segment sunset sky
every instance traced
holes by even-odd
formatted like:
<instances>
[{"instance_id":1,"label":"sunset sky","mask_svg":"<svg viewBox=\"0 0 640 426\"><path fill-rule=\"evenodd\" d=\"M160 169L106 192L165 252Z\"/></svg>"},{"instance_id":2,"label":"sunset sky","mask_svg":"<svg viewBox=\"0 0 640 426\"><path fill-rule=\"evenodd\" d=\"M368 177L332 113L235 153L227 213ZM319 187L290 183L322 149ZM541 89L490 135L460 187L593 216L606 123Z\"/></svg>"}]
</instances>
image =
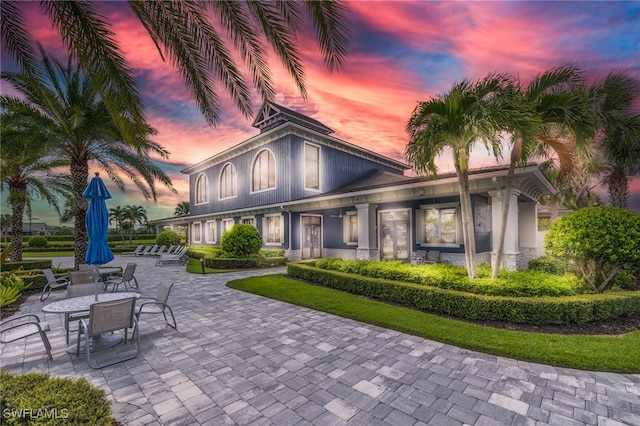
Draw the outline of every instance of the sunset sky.
<instances>
[{"instance_id":1,"label":"sunset sky","mask_svg":"<svg viewBox=\"0 0 640 426\"><path fill-rule=\"evenodd\" d=\"M622 1L593 2L459 1L437 2L417 1L351 1L349 5L350 46L343 69L333 75L326 70L310 33L299 43L306 71L308 99L302 99L286 72L269 51L277 94L275 102L315 118L334 130L334 136L401 161L408 139L404 127L416 103L444 93L455 83L466 77L478 79L493 71L515 73L526 83L536 73L567 62L575 62L587 71L592 82L600 80L612 69L624 69L640 80L640 2ZM107 182L113 197L108 207L131 204L144 206L150 219L172 216L177 203L188 199L188 178L179 171L257 134L249 119L241 115L222 91L223 108L219 126L215 129L208 126L177 73L169 63L163 63L152 41L124 2L100 2L100 9L110 23L144 99L150 124L160 132L154 139L171 153L169 160L160 163L172 180L178 194L172 194L160 185L158 203L145 201L130 182L124 194ZM36 3L25 3L24 7L31 25L32 35L51 52L63 59L65 54L57 33L40 13ZM52 225L59 225L56 213L44 203L35 203L33 216ZM631 179L632 208L640 212L640 177ZM471 167L495 164L495 160L478 148L473 157ZM442 171L453 171L448 155L438 162ZM13 64L3 51L2 70L12 70ZM8 85L2 81L1 94L12 94ZM7 214L6 195L2 193L2 211ZM254 112L261 106L255 97ZM90 165L90 174L100 170Z\"/></svg>"}]
</instances>

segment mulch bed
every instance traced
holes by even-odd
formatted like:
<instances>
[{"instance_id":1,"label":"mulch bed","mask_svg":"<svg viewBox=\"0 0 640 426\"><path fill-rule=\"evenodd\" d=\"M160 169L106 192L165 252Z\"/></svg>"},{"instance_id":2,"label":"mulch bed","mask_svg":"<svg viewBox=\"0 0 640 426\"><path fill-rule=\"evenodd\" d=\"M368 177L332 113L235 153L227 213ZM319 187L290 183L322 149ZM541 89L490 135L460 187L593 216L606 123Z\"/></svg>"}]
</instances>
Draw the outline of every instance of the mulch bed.
<instances>
[{"instance_id":1,"label":"mulch bed","mask_svg":"<svg viewBox=\"0 0 640 426\"><path fill-rule=\"evenodd\" d=\"M518 331L522 331L555 334L572 334L595 335L618 335L630 332L640 328L640 315L612 320L593 322L580 325L545 325L539 326L523 324L516 324L500 321L476 321L461 319L456 317L441 315L442 316L475 324L497 328ZM0 319L4 319L12 315L19 310L21 304L32 294L40 294L41 289L30 289L25 291L17 301L6 307L0 309Z\"/></svg>"}]
</instances>

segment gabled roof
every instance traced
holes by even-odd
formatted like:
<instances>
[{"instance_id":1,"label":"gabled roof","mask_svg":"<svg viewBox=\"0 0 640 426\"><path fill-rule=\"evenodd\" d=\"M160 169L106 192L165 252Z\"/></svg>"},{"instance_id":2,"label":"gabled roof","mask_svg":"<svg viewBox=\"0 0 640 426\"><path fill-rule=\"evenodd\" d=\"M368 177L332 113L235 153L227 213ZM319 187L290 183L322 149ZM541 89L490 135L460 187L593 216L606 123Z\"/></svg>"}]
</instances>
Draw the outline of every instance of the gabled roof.
<instances>
[{"instance_id":1,"label":"gabled roof","mask_svg":"<svg viewBox=\"0 0 640 426\"><path fill-rule=\"evenodd\" d=\"M278 126L286 122L292 122L311 129L326 135L333 133L333 130L326 126L322 123L314 119L287 108L269 101L266 101L251 126L260 129L261 133Z\"/></svg>"}]
</instances>

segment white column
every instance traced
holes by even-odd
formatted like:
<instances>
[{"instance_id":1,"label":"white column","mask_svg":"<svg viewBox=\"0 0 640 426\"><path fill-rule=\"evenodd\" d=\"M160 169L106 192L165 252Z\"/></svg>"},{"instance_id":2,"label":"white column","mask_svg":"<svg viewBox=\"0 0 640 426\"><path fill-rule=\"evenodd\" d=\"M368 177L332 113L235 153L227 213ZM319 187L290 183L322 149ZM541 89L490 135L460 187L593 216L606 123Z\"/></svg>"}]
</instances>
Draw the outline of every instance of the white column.
<instances>
[{"instance_id":1,"label":"white column","mask_svg":"<svg viewBox=\"0 0 640 426\"><path fill-rule=\"evenodd\" d=\"M509 269L517 269L517 260L519 252L519 226L518 213L519 209L518 202L518 196L521 192L514 188L509 196L510 200L504 244L503 257L503 266ZM499 244L500 230L502 222L503 208L505 197L504 198L505 191L503 189L498 191L488 191L491 198L492 220L492 255L495 255L495 250L497 250Z\"/></svg>"},{"instance_id":2,"label":"white column","mask_svg":"<svg viewBox=\"0 0 640 426\"><path fill-rule=\"evenodd\" d=\"M377 225L376 214L377 204L359 204L355 206L357 208L358 224L358 240L357 255L358 259L378 259L377 238L377 233L376 235Z\"/></svg>"}]
</instances>

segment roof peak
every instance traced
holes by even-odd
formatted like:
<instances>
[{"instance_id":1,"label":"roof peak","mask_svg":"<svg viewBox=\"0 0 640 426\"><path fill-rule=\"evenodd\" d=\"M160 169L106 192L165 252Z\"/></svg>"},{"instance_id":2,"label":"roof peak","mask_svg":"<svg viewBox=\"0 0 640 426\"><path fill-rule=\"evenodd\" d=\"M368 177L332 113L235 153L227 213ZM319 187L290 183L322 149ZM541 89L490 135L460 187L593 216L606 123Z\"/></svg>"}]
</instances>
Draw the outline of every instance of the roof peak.
<instances>
[{"instance_id":1,"label":"roof peak","mask_svg":"<svg viewBox=\"0 0 640 426\"><path fill-rule=\"evenodd\" d=\"M333 133L333 130L317 120L271 101L265 101L251 126L258 128L261 133L270 130L287 122L292 122L311 129L326 135Z\"/></svg>"}]
</instances>

